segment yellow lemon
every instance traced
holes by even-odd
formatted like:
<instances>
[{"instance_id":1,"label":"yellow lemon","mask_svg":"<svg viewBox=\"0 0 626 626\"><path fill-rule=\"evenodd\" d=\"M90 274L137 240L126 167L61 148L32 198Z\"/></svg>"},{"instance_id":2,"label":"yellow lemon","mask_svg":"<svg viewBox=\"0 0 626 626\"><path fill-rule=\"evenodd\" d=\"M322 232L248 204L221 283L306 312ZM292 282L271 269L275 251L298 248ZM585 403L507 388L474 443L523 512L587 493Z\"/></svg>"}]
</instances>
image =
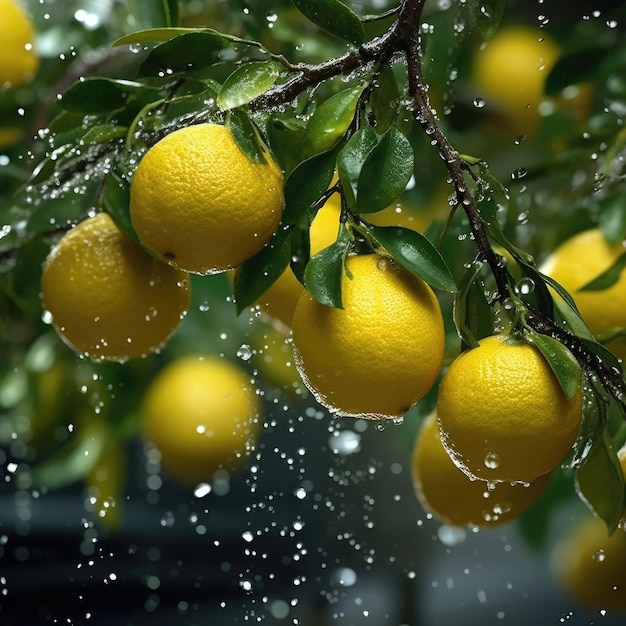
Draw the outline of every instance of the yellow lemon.
<instances>
[{"instance_id":1,"label":"yellow lemon","mask_svg":"<svg viewBox=\"0 0 626 626\"><path fill-rule=\"evenodd\" d=\"M499 482L492 486L482 480L472 480L453 463L441 441L436 414L434 412L425 418L415 442L412 458L412 476L413 486L417 497L424 509L446 524L456 526L494 526L507 523L520 516L543 492L549 481L550 473L540 477L528 485Z\"/></svg>"},{"instance_id":2,"label":"yellow lemon","mask_svg":"<svg viewBox=\"0 0 626 626\"><path fill-rule=\"evenodd\" d=\"M530 482L553 469L571 448L579 432L582 409L582 394L580 387L571 399L567 399L549 365L541 353L530 344L507 335L498 335L482 339L477 347L464 352L454 360L442 378L438 394L437 410L443 443L454 462L470 476L489 481Z\"/></svg>"},{"instance_id":3,"label":"yellow lemon","mask_svg":"<svg viewBox=\"0 0 626 626\"><path fill-rule=\"evenodd\" d=\"M37 72L39 65L39 60L34 51L34 28L30 18L20 3L13 0L0 0L0 41L2 45L2 53L0 57L0 88L17 88L29 82Z\"/></svg>"},{"instance_id":4,"label":"yellow lemon","mask_svg":"<svg viewBox=\"0 0 626 626\"><path fill-rule=\"evenodd\" d=\"M588 283L608 269L626 249L620 245L611 245L604 237L599 229L589 229L573 236L557 247L541 266L541 271L558 282L571 294L581 315L593 333L599 335L618 328L626 328L626 272L622 272L617 282L608 288L597 291L580 291L581 287ZM607 343L607 347L621 358L626 358L626 337L619 337Z\"/></svg>"},{"instance_id":5,"label":"yellow lemon","mask_svg":"<svg viewBox=\"0 0 626 626\"><path fill-rule=\"evenodd\" d=\"M539 120L539 105L543 99L545 82L550 71L560 55L559 46L544 32L534 28L516 25L502 28L478 50L474 57L472 77L477 96L481 98L499 114L505 130L517 135L531 134L536 130Z\"/></svg>"},{"instance_id":6,"label":"yellow lemon","mask_svg":"<svg viewBox=\"0 0 626 626\"><path fill-rule=\"evenodd\" d=\"M428 285L408 272L392 259L378 254L348 256L342 283L343 309L332 308L321 304L305 291L300 298L293 317L292 333L296 365L304 381L320 403L340 414L376 419L401 417L430 390L441 368L445 342L443 320L436 296Z\"/></svg>"},{"instance_id":7,"label":"yellow lemon","mask_svg":"<svg viewBox=\"0 0 626 626\"><path fill-rule=\"evenodd\" d=\"M287 328L291 327L292 318L298 300L305 289L295 276L290 268L287 268L271 286L266 290L257 303L260 309L270 317L279 321ZM340 198L339 194L333 194L323 207L318 211L310 227L310 252L311 256L330 245L335 241L338 234L340 213Z\"/></svg>"},{"instance_id":8,"label":"yellow lemon","mask_svg":"<svg viewBox=\"0 0 626 626\"><path fill-rule=\"evenodd\" d=\"M55 329L66 342L79 352L94 359L125 360L147 354L160 348L177 328L188 309L190 298L188 275L154 259L121 230L105 212L85 220L64 235L51 251L44 264L41 285L43 304Z\"/></svg>"},{"instance_id":9,"label":"yellow lemon","mask_svg":"<svg viewBox=\"0 0 626 626\"><path fill-rule=\"evenodd\" d=\"M218 273L235 267L262 249L276 229L280 220L284 203L282 173L269 154L265 154L266 164L252 162L239 148L230 129L221 125L206 123L183 128L169 134L146 152L132 178L130 197L130 216L140 241L164 261L182 270L200 274Z\"/></svg>"},{"instance_id":10,"label":"yellow lemon","mask_svg":"<svg viewBox=\"0 0 626 626\"><path fill-rule=\"evenodd\" d=\"M553 574L567 592L584 607L593 611L626 611L626 532L618 528L610 537L604 520L593 517L586 517L577 521L554 548L551 554L550 564Z\"/></svg>"},{"instance_id":11,"label":"yellow lemon","mask_svg":"<svg viewBox=\"0 0 626 626\"><path fill-rule=\"evenodd\" d=\"M160 452L163 467L173 478L186 483L209 481L217 469L232 471L243 463L254 448L261 429L260 413L261 405L250 378L241 368L221 358L209 356L189 355L171 362L154 379L146 392L142 408L143 430Z\"/></svg>"}]
</instances>

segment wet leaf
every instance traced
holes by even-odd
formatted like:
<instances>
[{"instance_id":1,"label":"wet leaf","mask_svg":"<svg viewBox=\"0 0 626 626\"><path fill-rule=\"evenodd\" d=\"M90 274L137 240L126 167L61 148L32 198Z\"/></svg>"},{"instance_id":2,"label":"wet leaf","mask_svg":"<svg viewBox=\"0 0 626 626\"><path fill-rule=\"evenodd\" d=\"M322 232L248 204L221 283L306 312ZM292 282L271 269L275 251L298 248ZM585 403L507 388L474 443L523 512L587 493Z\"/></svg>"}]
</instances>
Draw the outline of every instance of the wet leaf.
<instances>
[{"instance_id":1,"label":"wet leaf","mask_svg":"<svg viewBox=\"0 0 626 626\"><path fill-rule=\"evenodd\" d=\"M531 332L530 336L532 342L540 351L550 366L567 398L571 399L580 387L582 370L580 364L568 348L559 341L549 336L534 332Z\"/></svg>"},{"instance_id":2,"label":"wet leaf","mask_svg":"<svg viewBox=\"0 0 626 626\"><path fill-rule=\"evenodd\" d=\"M130 97L142 93L153 91L155 100L160 97L157 90L136 82L103 78L89 77L75 83L64 92L59 105L67 111L91 115L100 114L109 114L115 110L123 108Z\"/></svg>"},{"instance_id":3,"label":"wet leaf","mask_svg":"<svg viewBox=\"0 0 626 626\"><path fill-rule=\"evenodd\" d=\"M89 145L109 142L125 138L128 128L126 127L111 125L97 125L91 127L84 135L81 142L85 145Z\"/></svg>"},{"instance_id":4,"label":"wet leaf","mask_svg":"<svg viewBox=\"0 0 626 626\"><path fill-rule=\"evenodd\" d=\"M230 128L237 144L241 150L252 162L262 164L266 162L266 151L258 132L250 118L241 111L231 111L227 118L226 123Z\"/></svg>"},{"instance_id":5,"label":"wet leaf","mask_svg":"<svg viewBox=\"0 0 626 626\"><path fill-rule=\"evenodd\" d=\"M292 229L280 226L278 230L273 234L269 242L263 249L240 265L235 272L234 285L234 295L238 314L254 304L262 295L278 278L288 266L291 258L291 243Z\"/></svg>"},{"instance_id":6,"label":"wet leaf","mask_svg":"<svg viewBox=\"0 0 626 626\"><path fill-rule=\"evenodd\" d=\"M355 211L363 213L375 212L385 209L402 195L413 173L414 159L413 150L408 139L393 125L383 136L380 141L370 152L367 156L359 174L357 189Z\"/></svg>"},{"instance_id":7,"label":"wet leaf","mask_svg":"<svg viewBox=\"0 0 626 626\"><path fill-rule=\"evenodd\" d=\"M390 66L385 64L378 73L375 86L371 93L370 102L376 123L376 133L383 134L388 130L396 119L398 112L398 101L400 97L400 93L395 75Z\"/></svg>"},{"instance_id":8,"label":"wet leaf","mask_svg":"<svg viewBox=\"0 0 626 626\"><path fill-rule=\"evenodd\" d=\"M178 20L178 4L177 0L129 0L129 10L136 24L139 28L168 27L175 26Z\"/></svg>"},{"instance_id":9,"label":"wet leaf","mask_svg":"<svg viewBox=\"0 0 626 626\"><path fill-rule=\"evenodd\" d=\"M579 288L579 291L599 291L607 289L617 283L624 268L626 268L626 252L623 252L607 270L583 286Z\"/></svg>"},{"instance_id":10,"label":"wet leaf","mask_svg":"<svg viewBox=\"0 0 626 626\"><path fill-rule=\"evenodd\" d=\"M547 78L545 88L546 95L556 95L568 86L589 80L593 81L597 75L598 67L609 53L609 49L597 47L584 50L580 50L564 56L557 61L551 70Z\"/></svg>"},{"instance_id":11,"label":"wet leaf","mask_svg":"<svg viewBox=\"0 0 626 626\"><path fill-rule=\"evenodd\" d=\"M343 308L342 301L341 283L344 278L344 261L348 250L349 240L345 227L336 242L335 242L312 257L306 267L304 274L305 286L312 296L323 305L336 308Z\"/></svg>"},{"instance_id":12,"label":"wet leaf","mask_svg":"<svg viewBox=\"0 0 626 626\"><path fill-rule=\"evenodd\" d=\"M411 229L397 226L375 226L370 226L373 238L397 261L408 270L435 288L452 293L457 292L457 287L454 279L442 256L432 243L422 234Z\"/></svg>"},{"instance_id":13,"label":"wet leaf","mask_svg":"<svg viewBox=\"0 0 626 626\"><path fill-rule=\"evenodd\" d=\"M470 19L477 27L483 39L489 39L497 30L503 17L506 5L506 0L470 0L468 4L468 9L470 12Z\"/></svg>"},{"instance_id":14,"label":"wet leaf","mask_svg":"<svg viewBox=\"0 0 626 626\"><path fill-rule=\"evenodd\" d=\"M599 227L603 235L611 244L616 245L621 243L626 237L626 212L624 209L624 199L622 194L616 194L605 201L601 203L601 210L599 218ZM622 151L626 145L621 145Z\"/></svg>"},{"instance_id":15,"label":"wet leaf","mask_svg":"<svg viewBox=\"0 0 626 626\"><path fill-rule=\"evenodd\" d=\"M358 16L347 6L338 0L292 0L293 3L303 15L322 29L332 35L356 45L362 44L366 38L363 26Z\"/></svg>"},{"instance_id":16,"label":"wet leaf","mask_svg":"<svg viewBox=\"0 0 626 626\"><path fill-rule=\"evenodd\" d=\"M138 77L165 77L182 73L187 74L191 72L198 71L215 64L219 61L219 53L227 44L226 40L219 34L214 32L201 31L182 34L173 38L155 47L147 56L141 64L138 70Z\"/></svg>"},{"instance_id":17,"label":"wet leaf","mask_svg":"<svg viewBox=\"0 0 626 626\"><path fill-rule=\"evenodd\" d=\"M493 334L493 311L486 298L484 285L480 277L483 264L475 263L467 270L462 279L457 293L454 300L454 319L457 332L462 342L462 348L476 348L480 339Z\"/></svg>"},{"instance_id":18,"label":"wet leaf","mask_svg":"<svg viewBox=\"0 0 626 626\"><path fill-rule=\"evenodd\" d=\"M125 45L129 45L146 43L163 42L167 41L181 35L192 33L204 32L205 29L174 27L168 28L152 28L142 29L123 36L114 41L112 45L114 47Z\"/></svg>"},{"instance_id":19,"label":"wet leaf","mask_svg":"<svg viewBox=\"0 0 626 626\"><path fill-rule=\"evenodd\" d=\"M326 100L316 109L307 126L303 152L306 158L322 152L332 149L349 127L354 117L358 101L363 89L361 85L341 91Z\"/></svg>"},{"instance_id":20,"label":"wet leaf","mask_svg":"<svg viewBox=\"0 0 626 626\"><path fill-rule=\"evenodd\" d=\"M575 473L576 488L581 498L589 508L605 521L610 532L615 531L618 527L624 506L624 477L608 431L606 427L594 436L592 441Z\"/></svg>"},{"instance_id":21,"label":"wet leaf","mask_svg":"<svg viewBox=\"0 0 626 626\"><path fill-rule=\"evenodd\" d=\"M129 208L130 202L130 186L127 180L123 179L117 172L113 170L107 176L103 186L100 200L103 208L110 215L117 225L137 243L141 245L138 237L131 223Z\"/></svg>"},{"instance_id":22,"label":"wet leaf","mask_svg":"<svg viewBox=\"0 0 626 626\"><path fill-rule=\"evenodd\" d=\"M337 160L337 169L339 177L346 200L349 207L353 207L356 200L358 182L362 167L369 154L379 141L379 137L375 131L371 126L367 125L362 128L352 135L348 141L339 152Z\"/></svg>"},{"instance_id":23,"label":"wet leaf","mask_svg":"<svg viewBox=\"0 0 626 626\"><path fill-rule=\"evenodd\" d=\"M217 96L217 104L223 111L238 107L249 102L264 93L275 83L283 68L282 64L272 61L247 62L237 68L225 81Z\"/></svg>"}]
</instances>

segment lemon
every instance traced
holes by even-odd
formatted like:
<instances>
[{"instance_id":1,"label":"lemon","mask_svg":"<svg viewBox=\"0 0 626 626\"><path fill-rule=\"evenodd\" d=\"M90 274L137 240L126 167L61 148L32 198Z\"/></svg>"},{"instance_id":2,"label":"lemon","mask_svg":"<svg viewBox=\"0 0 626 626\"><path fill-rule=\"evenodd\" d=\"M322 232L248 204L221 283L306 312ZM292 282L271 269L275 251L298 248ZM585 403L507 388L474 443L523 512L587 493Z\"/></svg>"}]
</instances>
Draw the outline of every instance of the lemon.
<instances>
[{"instance_id":1,"label":"lemon","mask_svg":"<svg viewBox=\"0 0 626 626\"><path fill-rule=\"evenodd\" d=\"M146 152L132 178L130 194L130 214L132 223L142 244L166 262L182 270L204 275L222 272L237 266L263 248L277 228L283 209L283 178L280 169L268 153L264 164L253 163L239 148L230 129L221 125L205 123L180 129L166 136Z\"/></svg>"},{"instance_id":2,"label":"lemon","mask_svg":"<svg viewBox=\"0 0 626 626\"><path fill-rule=\"evenodd\" d=\"M586 517L577 521L553 549L551 554L550 563L553 574L565 590L584 607L593 611L626 611L626 533L619 528L610 537L605 522L596 517Z\"/></svg>"},{"instance_id":3,"label":"lemon","mask_svg":"<svg viewBox=\"0 0 626 626\"><path fill-rule=\"evenodd\" d=\"M622 245L611 245L605 238L599 229L589 229L573 236L557 247L541 266L541 271L558 282L571 294L580 313L592 332L597 335L619 328L626 328L626 272L622 272L617 282L608 288L597 291L579 291L582 287L611 267L624 250ZM621 358L626 358L626 337L619 337L607 343L607 347Z\"/></svg>"},{"instance_id":4,"label":"lemon","mask_svg":"<svg viewBox=\"0 0 626 626\"><path fill-rule=\"evenodd\" d=\"M617 455L621 466L623 477L626 482L626 444L618 451ZM625 505L623 514L621 519L621 523L622 529L626 531L626 505Z\"/></svg>"},{"instance_id":5,"label":"lemon","mask_svg":"<svg viewBox=\"0 0 626 626\"><path fill-rule=\"evenodd\" d=\"M571 399L567 399L549 365L541 353L528 343L506 335L497 335L482 339L477 347L464 352L454 360L444 375L439 388L437 411L443 442L455 464L472 477L490 481L529 482L550 471L561 461L573 444L579 431L582 411L582 393L579 388Z\"/></svg>"},{"instance_id":6,"label":"lemon","mask_svg":"<svg viewBox=\"0 0 626 626\"><path fill-rule=\"evenodd\" d=\"M319 304L308 291L303 293L294 312L292 331L295 358L299 373L318 401L332 411L341 414L375 419L401 417L430 390L441 368L444 350L444 326L439 304L435 295L428 285L408 272L392 259L378 254L348 256L342 283L343 310Z\"/></svg>"},{"instance_id":7,"label":"lemon","mask_svg":"<svg viewBox=\"0 0 626 626\"><path fill-rule=\"evenodd\" d=\"M0 0L0 41L2 45L2 53L0 57L0 88L17 88L31 81L39 68L39 60L34 51L34 28L30 18L19 2L12 0Z\"/></svg>"},{"instance_id":8,"label":"lemon","mask_svg":"<svg viewBox=\"0 0 626 626\"><path fill-rule=\"evenodd\" d=\"M160 348L177 328L188 309L190 298L188 275L162 263L148 254L116 225L108 214L101 213L88 218L66 233L51 251L44 264L41 285L43 304L50 316L54 328L66 342L76 350L92 358L122 361L144 355Z\"/></svg>"},{"instance_id":9,"label":"lemon","mask_svg":"<svg viewBox=\"0 0 626 626\"><path fill-rule=\"evenodd\" d=\"M163 467L174 479L186 483L209 481L217 469L232 471L243 463L255 445L261 428L260 413L260 401L249 378L242 369L222 358L198 355L188 355L171 362L154 378L146 392L142 408L143 431L160 452Z\"/></svg>"},{"instance_id":10,"label":"lemon","mask_svg":"<svg viewBox=\"0 0 626 626\"><path fill-rule=\"evenodd\" d=\"M543 475L528 485L504 483L496 483L492 486L481 480L472 480L453 463L441 441L436 414L435 411L425 418L414 444L412 459L412 478L414 490L419 501L425 510L431 513L443 523L455 526L494 526L508 523L521 515L543 492L549 481L550 474Z\"/></svg>"},{"instance_id":11,"label":"lemon","mask_svg":"<svg viewBox=\"0 0 626 626\"><path fill-rule=\"evenodd\" d=\"M539 120L539 105L543 99L545 82L550 71L560 55L559 46L544 31L520 25L515 25L502 28L478 50L474 57L472 79L477 95L497 111L506 130L516 135L531 134L536 130Z\"/></svg>"},{"instance_id":12,"label":"lemon","mask_svg":"<svg viewBox=\"0 0 626 626\"><path fill-rule=\"evenodd\" d=\"M295 276L292 270L288 267L279 277L264 293L256 304L263 312L271 318L279 321L287 328L291 327L293 314L299 298L305 289ZM335 242L339 229L340 209L340 198L339 194L333 194L323 207L318 211L310 226L310 252L311 256Z\"/></svg>"}]
</instances>

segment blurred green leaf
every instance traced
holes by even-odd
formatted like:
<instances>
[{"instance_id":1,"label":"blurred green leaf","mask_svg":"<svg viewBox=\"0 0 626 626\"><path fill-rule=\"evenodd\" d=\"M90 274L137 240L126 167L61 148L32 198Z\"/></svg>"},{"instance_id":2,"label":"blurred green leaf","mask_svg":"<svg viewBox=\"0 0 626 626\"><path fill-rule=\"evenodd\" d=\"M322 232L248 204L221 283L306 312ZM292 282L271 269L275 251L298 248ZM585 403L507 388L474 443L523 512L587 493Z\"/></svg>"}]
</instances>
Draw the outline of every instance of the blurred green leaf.
<instances>
[{"instance_id":1,"label":"blurred green leaf","mask_svg":"<svg viewBox=\"0 0 626 626\"><path fill-rule=\"evenodd\" d=\"M623 270L626 266L626 253L624 251L608 269L592 280L579 288L579 291L599 291L607 289L617 283Z\"/></svg>"},{"instance_id":2,"label":"blurred green leaf","mask_svg":"<svg viewBox=\"0 0 626 626\"><path fill-rule=\"evenodd\" d=\"M587 504L589 508L605 521L610 532L617 530L624 508L624 477L620 464L612 444L608 430L605 426L599 433L595 433L590 444L585 451L581 463L577 468L575 474L576 487L580 497Z\"/></svg>"},{"instance_id":3,"label":"blurred green leaf","mask_svg":"<svg viewBox=\"0 0 626 626\"><path fill-rule=\"evenodd\" d=\"M589 80L593 81L598 71L598 67L607 56L610 50L605 48L595 47L590 49L580 50L566 55L557 60L555 64L552 68L547 78L545 88L546 95L556 95L570 85L575 84Z\"/></svg>"},{"instance_id":4,"label":"blurred green leaf","mask_svg":"<svg viewBox=\"0 0 626 626\"><path fill-rule=\"evenodd\" d=\"M220 61L219 53L227 44L226 40L218 33L207 31L200 31L181 34L155 47L142 62L138 70L138 77L167 77L178 74L188 74L195 71L199 71Z\"/></svg>"},{"instance_id":5,"label":"blurred green leaf","mask_svg":"<svg viewBox=\"0 0 626 626\"><path fill-rule=\"evenodd\" d=\"M344 278L344 263L349 244L347 229L343 228L339 237L335 242L312 257L306 267L304 274L305 287L317 301L326 306L343 309L341 283Z\"/></svg>"},{"instance_id":6,"label":"blurred green leaf","mask_svg":"<svg viewBox=\"0 0 626 626\"><path fill-rule=\"evenodd\" d=\"M385 209L402 195L413 173L414 159L413 150L408 140L395 126L391 126L389 130L384 134L376 146L369 152L361 169L358 180L355 211L363 213L374 212Z\"/></svg>"},{"instance_id":7,"label":"blurred green leaf","mask_svg":"<svg viewBox=\"0 0 626 626\"><path fill-rule=\"evenodd\" d=\"M260 164L266 163L266 152L258 132L252 121L246 114L241 111L231 111L227 117L226 123L230 128L237 144L241 150L252 162Z\"/></svg>"},{"instance_id":8,"label":"blurred green leaf","mask_svg":"<svg viewBox=\"0 0 626 626\"><path fill-rule=\"evenodd\" d=\"M267 91L275 82L283 69L282 65L274 61L259 61L245 63L237 68L225 81L217 96L217 104L223 110L233 109L249 102Z\"/></svg>"},{"instance_id":9,"label":"blurred green leaf","mask_svg":"<svg viewBox=\"0 0 626 626\"><path fill-rule=\"evenodd\" d=\"M158 91L141 83L124 80L117 80L106 78L88 77L71 86L63 93L59 106L68 111L92 115L101 114L109 114L116 110L124 107L131 96L152 91L156 100L160 97Z\"/></svg>"},{"instance_id":10,"label":"blurred green leaf","mask_svg":"<svg viewBox=\"0 0 626 626\"><path fill-rule=\"evenodd\" d=\"M506 5L506 0L469 0L468 5L468 9L471 22L476 25L483 39L489 39L497 30L503 17Z\"/></svg>"},{"instance_id":11,"label":"blurred green leaf","mask_svg":"<svg viewBox=\"0 0 626 626\"><path fill-rule=\"evenodd\" d=\"M374 239L398 262L413 274L417 276L433 287L448 292L457 292L457 287L453 276L440 253L428 239L420 233L411 229L397 226L376 226L370 225L371 232Z\"/></svg>"},{"instance_id":12,"label":"blurred green leaf","mask_svg":"<svg viewBox=\"0 0 626 626\"><path fill-rule=\"evenodd\" d=\"M177 25L178 15L178 0L129 0L129 8L137 26L141 29L159 27L171 27Z\"/></svg>"},{"instance_id":13,"label":"blurred green leaf","mask_svg":"<svg viewBox=\"0 0 626 626\"><path fill-rule=\"evenodd\" d=\"M322 152L327 151L334 147L350 126L354 117L358 101L363 90L363 86L357 86L342 91L332 96L320 104L313 114L307 126L303 152L306 158Z\"/></svg>"},{"instance_id":14,"label":"blurred green leaf","mask_svg":"<svg viewBox=\"0 0 626 626\"><path fill-rule=\"evenodd\" d=\"M615 245L620 244L626 237L626 210L624 210L624 198L622 193L617 193L605 199L601 204L599 219L599 228L604 236L611 244ZM626 145L621 145L622 151Z\"/></svg>"},{"instance_id":15,"label":"blurred green leaf","mask_svg":"<svg viewBox=\"0 0 626 626\"><path fill-rule=\"evenodd\" d=\"M358 182L362 167L367 157L380 140L374 129L370 126L366 125L353 134L339 152L337 160L337 169L339 177L346 200L349 207L354 206L356 199Z\"/></svg>"},{"instance_id":16,"label":"blurred green leaf","mask_svg":"<svg viewBox=\"0 0 626 626\"><path fill-rule=\"evenodd\" d=\"M366 38L363 26L358 16L347 6L338 0L292 0L293 3L303 15L322 29L332 35L356 45L362 44Z\"/></svg>"},{"instance_id":17,"label":"blurred green leaf","mask_svg":"<svg viewBox=\"0 0 626 626\"><path fill-rule=\"evenodd\" d=\"M580 387L582 370L580 364L568 348L559 341L549 336L534 332L530 332L530 337L532 342L540 351L550 366L567 398L571 399Z\"/></svg>"}]
</instances>

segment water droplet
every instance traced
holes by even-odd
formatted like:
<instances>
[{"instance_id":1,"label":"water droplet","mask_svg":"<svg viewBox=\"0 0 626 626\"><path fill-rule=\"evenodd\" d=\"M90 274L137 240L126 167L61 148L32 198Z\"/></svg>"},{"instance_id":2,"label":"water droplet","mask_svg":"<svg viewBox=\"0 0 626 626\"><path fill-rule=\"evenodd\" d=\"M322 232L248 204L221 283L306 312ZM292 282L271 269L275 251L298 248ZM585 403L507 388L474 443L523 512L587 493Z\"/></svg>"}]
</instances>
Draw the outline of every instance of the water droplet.
<instances>
[{"instance_id":1,"label":"water droplet","mask_svg":"<svg viewBox=\"0 0 626 626\"><path fill-rule=\"evenodd\" d=\"M445 525L441 525L437 531L437 535L442 544L448 547L452 547L460 544L464 542L466 538L466 532L463 528Z\"/></svg>"},{"instance_id":2,"label":"water droplet","mask_svg":"<svg viewBox=\"0 0 626 626\"><path fill-rule=\"evenodd\" d=\"M498 455L494 453L490 453L485 456L484 462L486 467L490 469L494 469L498 468L500 461Z\"/></svg>"},{"instance_id":3,"label":"water droplet","mask_svg":"<svg viewBox=\"0 0 626 626\"><path fill-rule=\"evenodd\" d=\"M251 359L253 355L253 351L250 346L251 345L246 344L242 344L237 351L236 354L238 357L245 361L247 361Z\"/></svg>"},{"instance_id":4,"label":"water droplet","mask_svg":"<svg viewBox=\"0 0 626 626\"><path fill-rule=\"evenodd\" d=\"M592 557L595 562L601 562L605 561L606 557L606 554L604 550L600 549L595 552L592 556Z\"/></svg>"},{"instance_id":5,"label":"water droplet","mask_svg":"<svg viewBox=\"0 0 626 626\"><path fill-rule=\"evenodd\" d=\"M476 108L481 109L485 107L486 103L484 99L480 97L478 97L474 99L473 104Z\"/></svg>"},{"instance_id":6,"label":"water droplet","mask_svg":"<svg viewBox=\"0 0 626 626\"><path fill-rule=\"evenodd\" d=\"M335 454L345 455L349 455L359 451L360 449L360 436L354 432L349 430L345 430L333 434L329 439L329 446Z\"/></svg>"},{"instance_id":7,"label":"water droplet","mask_svg":"<svg viewBox=\"0 0 626 626\"><path fill-rule=\"evenodd\" d=\"M523 295L529 295L534 291L535 287L535 282L531 278L525 277L520 280L516 286L517 292Z\"/></svg>"}]
</instances>

